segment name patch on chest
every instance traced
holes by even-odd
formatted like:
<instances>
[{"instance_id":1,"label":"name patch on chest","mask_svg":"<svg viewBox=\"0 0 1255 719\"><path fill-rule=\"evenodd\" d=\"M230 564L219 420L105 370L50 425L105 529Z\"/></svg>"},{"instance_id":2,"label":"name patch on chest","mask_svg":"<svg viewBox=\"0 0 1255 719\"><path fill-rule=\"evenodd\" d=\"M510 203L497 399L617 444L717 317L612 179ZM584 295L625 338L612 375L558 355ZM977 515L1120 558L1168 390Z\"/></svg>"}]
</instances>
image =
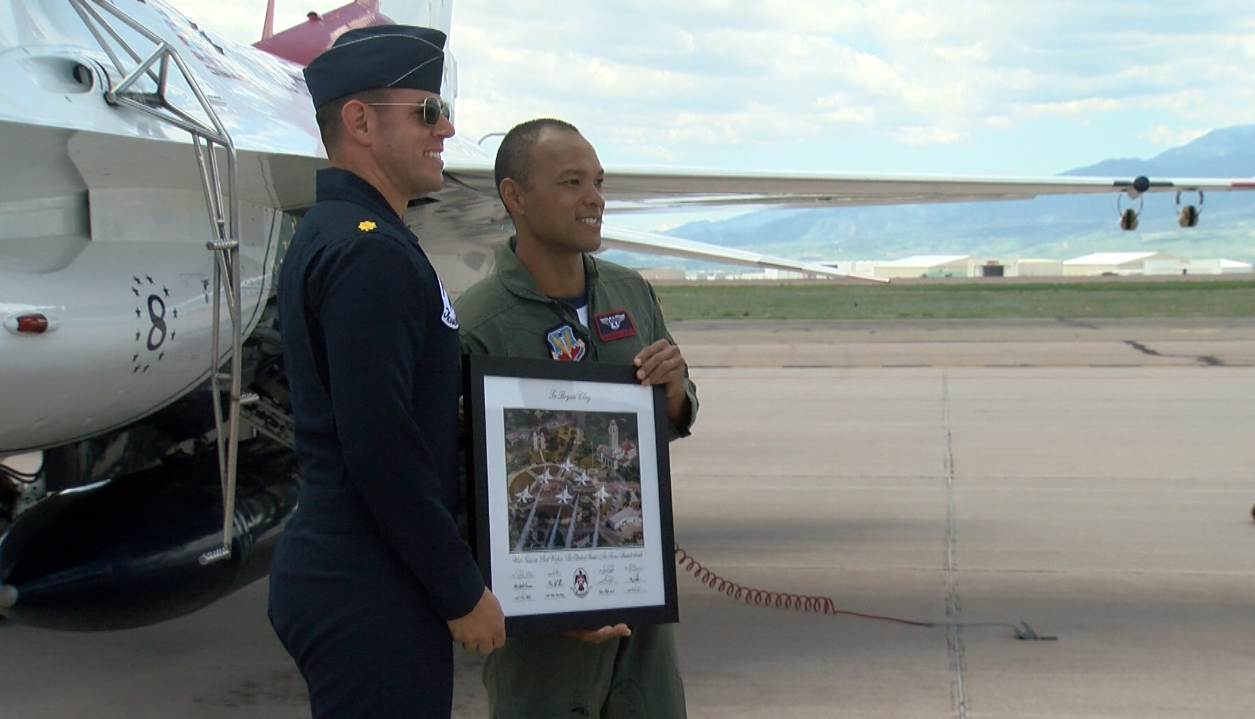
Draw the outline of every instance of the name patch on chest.
<instances>
[{"instance_id":1,"label":"name patch on chest","mask_svg":"<svg viewBox=\"0 0 1255 719\"><path fill-rule=\"evenodd\" d=\"M568 324L563 324L547 332L546 339L553 359L561 361L579 361L583 359L587 351L586 342L576 334L572 326Z\"/></svg>"},{"instance_id":2,"label":"name patch on chest","mask_svg":"<svg viewBox=\"0 0 1255 719\"><path fill-rule=\"evenodd\" d=\"M598 336L603 341L611 341L634 336L637 334L632 318L626 310L620 309L594 316L594 322Z\"/></svg>"}]
</instances>

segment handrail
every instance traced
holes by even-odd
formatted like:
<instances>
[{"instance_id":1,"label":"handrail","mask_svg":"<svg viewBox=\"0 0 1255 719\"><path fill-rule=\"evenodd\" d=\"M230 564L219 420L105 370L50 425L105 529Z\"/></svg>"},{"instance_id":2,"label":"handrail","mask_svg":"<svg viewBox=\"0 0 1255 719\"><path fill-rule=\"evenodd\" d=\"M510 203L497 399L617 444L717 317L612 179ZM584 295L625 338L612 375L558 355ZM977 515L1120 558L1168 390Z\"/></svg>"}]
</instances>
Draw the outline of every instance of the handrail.
<instances>
[{"instance_id":1,"label":"handrail","mask_svg":"<svg viewBox=\"0 0 1255 719\"><path fill-rule=\"evenodd\" d=\"M242 353L241 293L239 242L239 205L236 150L230 136L191 71L172 45L106 0L69 0L122 78L103 92L105 100L112 106L140 111L191 134L213 237L206 245L213 255L215 281L210 376L223 503L223 546L202 555L198 560L204 565L230 558L234 536L234 515L239 443L240 406L257 400L253 393L241 395ZM207 123L174 105L168 97L171 63L195 97ZM153 44L153 49L143 57L127 41L105 15L111 16ZM230 323L230 370L221 371L222 342L220 320L224 300ZM139 83L146 78L156 87L151 93L138 91ZM230 394L224 414L222 394L225 388ZM220 151L226 158L225 177L219 161ZM130 69L123 55L130 56Z\"/></svg>"}]
</instances>

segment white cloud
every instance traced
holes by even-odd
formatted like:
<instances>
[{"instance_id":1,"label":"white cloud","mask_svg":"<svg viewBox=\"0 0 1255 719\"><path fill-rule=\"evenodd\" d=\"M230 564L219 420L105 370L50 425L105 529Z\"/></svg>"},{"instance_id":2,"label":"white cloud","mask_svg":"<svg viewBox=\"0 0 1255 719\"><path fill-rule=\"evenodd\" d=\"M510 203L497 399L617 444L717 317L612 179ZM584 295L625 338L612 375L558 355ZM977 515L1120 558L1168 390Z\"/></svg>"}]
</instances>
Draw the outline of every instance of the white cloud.
<instances>
[{"instance_id":1,"label":"white cloud","mask_svg":"<svg viewBox=\"0 0 1255 719\"><path fill-rule=\"evenodd\" d=\"M1173 130L1163 125L1159 125L1138 136L1153 144L1164 146L1174 146L1187 143L1207 133L1207 129L1190 129L1186 128Z\"/></svg>"},{"instance_id":2,"label":"white cloud","mask_svg":"<svg viewBox=\"0 0 1255 719\"><path fill-rule=\"evenodd\" d=\"M965 46L938 46L933 50L942 61L951 62L971 62L980 63L988 60L988 53L983 42L978 42Z\"/></svg>"},{"instance_id":3,"label":"white cloud","mask_svg":"<svg viewBox=\"0 0 1255 719\"><path fill-rule=\"evenodd\" d=\"M931 145L946 145L953 144L963 141L968 137L968 133L960 132L945 128L937 127L902 127L895 134L897 140L903 145L915 147Z\"/></svg>"},{"instance_id":4,"label":"white cloud","mask_svg":"<svg viewBox=\"0 0 1255 719\"><path fill-rule=\"evenodd\" d=\"M718 148L727 157L787 143L813 143L816 155L847 156L875 141L886 153L908 148L887 162L910 163L922 149L965 148L961 161L1015 162L1014 142L1039 146L1042 123L1100 136L1092 143L1066 143L1076 153L1091 147L1127 147L1130 135L1158 150L1184 132L1146 128L1209 128L1255 120L1255 11L1230 0L1195 0L1187 5L1124 0L646 0L615 3L594 0L542 3L531 0L455 0L451 45L460 63L459 130L474 137L540 114L566 117L597 138L603 155L629 161L683 160L696 148ZM192 0L178 4L198 19L241 41L253 41L258 34L266 0ZM309 5L279 0L278 26L301 21ZM1065 162L1050 172L1103 159L1054 156L1035 147L1037 161ZM997 136L987 152L979 151L986 136ZM1119 121L1136 114L1136 131Z\"/></svg>"},{"instance_id":5,"label":"white cloud","mask_svg":"<svg viewBox=\"0 0 1255 719\"><path fill-rule=\"evenodd\" d=\"M818 116L831 123L846 124L869 124L875 121L875 110L869 107L850 107L823 113Z\"/></svg>"},{"instance_id":6,"label":"white cloud","mask_svg":"<svg viewBox=\"0 0 1255 719\"><path fill-rule=\"evenodd\" d=\"M1040 103L1031 103L1023 105L1018 108L1018 114L1030 116L1048 115L1069 116L1078 116L1114 112L1123 108L1123 103L1119 100L1112 98L1085 98L1072 100Z\"/></svg>"}]
</instances>

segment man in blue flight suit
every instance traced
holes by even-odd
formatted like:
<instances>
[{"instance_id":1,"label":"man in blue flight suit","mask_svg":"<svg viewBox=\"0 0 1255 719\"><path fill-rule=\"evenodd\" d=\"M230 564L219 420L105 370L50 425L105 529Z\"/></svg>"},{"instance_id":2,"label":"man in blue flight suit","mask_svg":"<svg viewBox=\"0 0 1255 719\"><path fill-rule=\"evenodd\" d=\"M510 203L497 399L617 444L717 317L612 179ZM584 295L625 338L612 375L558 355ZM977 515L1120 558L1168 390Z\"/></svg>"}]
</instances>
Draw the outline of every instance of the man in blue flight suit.
<instances>
[{"instance_id":1,"label":"man in blue flight suit","mask_svg":"<svg viewBox=\"0 0 1255 719\"><path fill-rule=\"evenodd\" d=\"M313 718L450 717L452 699L452 640L486 655L505 641L504 617L456 526L460 373L458 322L448 297L418 242L401 219L411 197L442 188L444 140L454 134L447 105L439 98L446 35L424 27L386 26L348 31L306 68L305 75L331 165L317 175L317 203L302 219L282 265L278 292L283 351L296 423L297 452L304 481L298 509L278 544L272 565L269 614L277 635L296 661L308 685Z\"/></svg>"}]
</instances>

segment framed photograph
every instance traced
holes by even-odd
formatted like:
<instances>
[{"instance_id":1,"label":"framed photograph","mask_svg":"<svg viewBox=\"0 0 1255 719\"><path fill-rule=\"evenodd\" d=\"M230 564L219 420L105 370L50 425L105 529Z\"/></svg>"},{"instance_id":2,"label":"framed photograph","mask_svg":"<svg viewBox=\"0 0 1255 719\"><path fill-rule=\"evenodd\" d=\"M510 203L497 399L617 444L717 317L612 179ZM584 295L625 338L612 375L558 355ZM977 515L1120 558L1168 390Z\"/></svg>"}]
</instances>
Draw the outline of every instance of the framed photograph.
<instances>
[{"instance_id":1,"label":"framed photograph","mask_svg":"<svg viewBox=\"0 0 1255 719\"><path fill-rule=\"evenodd\" d=\"M662 387L641 387L631 366L471 355L467 358L465 412L469 441L468 469L470 530L481 571L502 606L509 636L540 635L624 623L633 624L678 622L666 409Z\"/></svg>"}]
</instances>

